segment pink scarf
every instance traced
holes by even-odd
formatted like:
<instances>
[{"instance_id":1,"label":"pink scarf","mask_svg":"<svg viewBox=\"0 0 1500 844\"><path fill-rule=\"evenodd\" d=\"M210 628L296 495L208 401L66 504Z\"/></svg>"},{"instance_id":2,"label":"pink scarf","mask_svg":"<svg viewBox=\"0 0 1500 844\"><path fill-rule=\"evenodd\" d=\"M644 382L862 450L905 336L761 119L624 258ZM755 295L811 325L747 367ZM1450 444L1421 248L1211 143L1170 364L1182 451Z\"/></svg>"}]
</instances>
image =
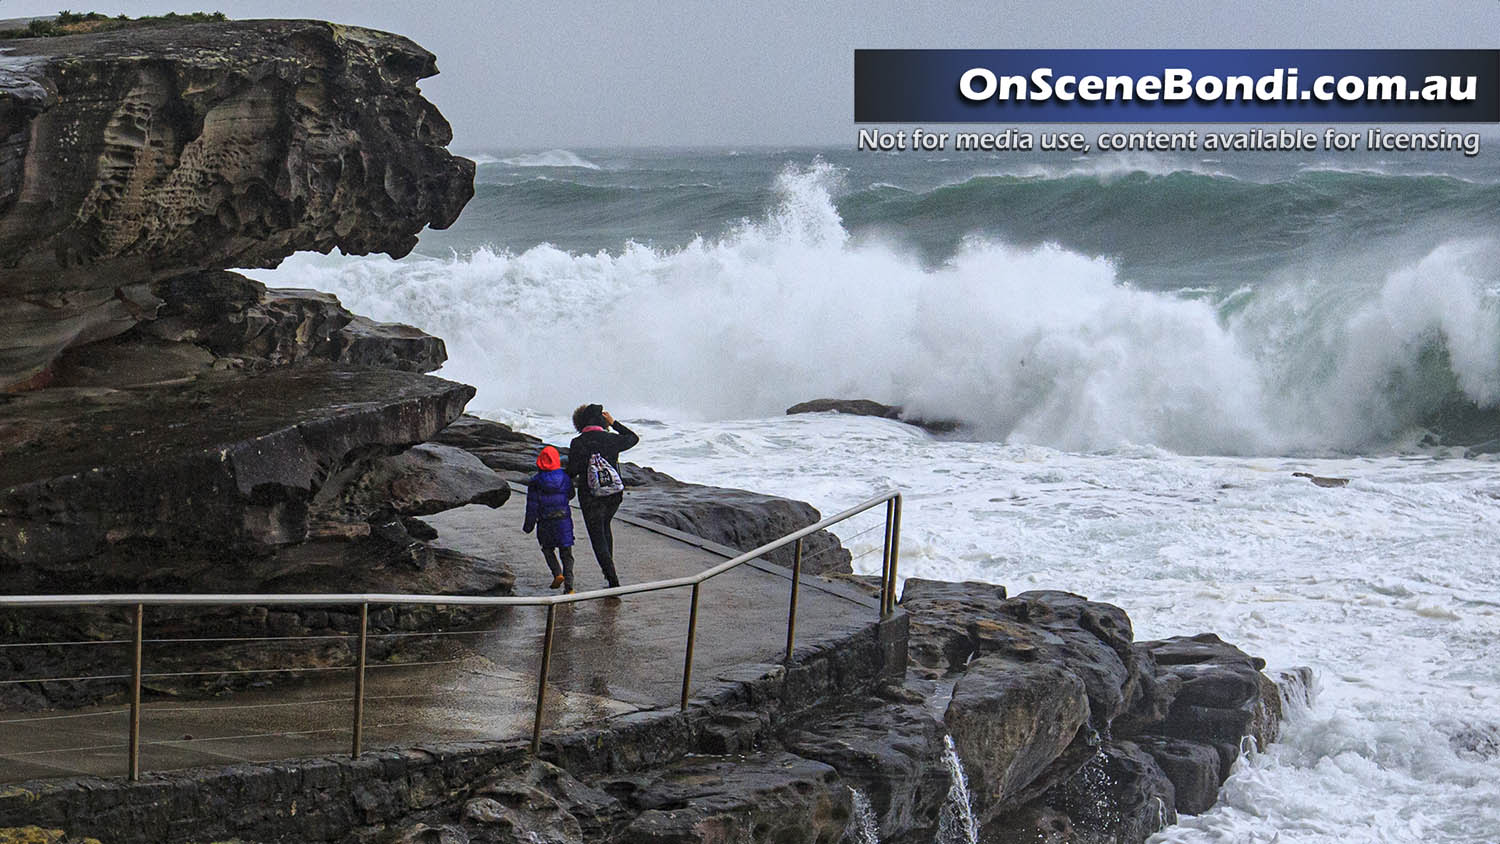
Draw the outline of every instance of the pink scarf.
<instances>
[{"instance_id":1,"label":"pink scarf","mask_svg":"<svg viewBox=\"0 0 1500 844\"><path fill-rule=\"evenodd\" d=\"M593 431L602 431L605 429L600 426L594 425L583 427L581 434Z\"/></svg>"}]
</instances>

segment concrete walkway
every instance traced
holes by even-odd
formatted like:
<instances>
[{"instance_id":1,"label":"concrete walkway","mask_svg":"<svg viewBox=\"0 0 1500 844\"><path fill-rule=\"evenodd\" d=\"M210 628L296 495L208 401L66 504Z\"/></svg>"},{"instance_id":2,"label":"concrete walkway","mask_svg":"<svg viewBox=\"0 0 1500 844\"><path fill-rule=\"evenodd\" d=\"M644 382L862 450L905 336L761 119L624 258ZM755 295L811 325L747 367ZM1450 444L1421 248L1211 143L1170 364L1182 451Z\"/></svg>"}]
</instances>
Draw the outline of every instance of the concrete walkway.
<instances>
[{"instance_id":1,"label":"concrete walkway","mask_svg":"<svg viewBox=\"0 0 1500 844\"><path fill-rule=\"evenodd\" d=\"M491 630L444 635L420 665L369 665L363 742L366 749L458 740L516 740L530 737L546 609L508 608ZM589 601L559 608L543 734L638 710L678 705L691 591L681 589L610 600ZM142 708L141 769L146 772L348 752L351 739L353 669L313 673L306 681L209 700L146 700ZM694 674L695 688L745 664L779 661L784 647L790 576L785 569L756 561L712 580L702 586ZM81 774L116 776L126 772L128 712L123 706L61 712L0 713L0 783ZM534 539L520 532L523 497L502 508L467 507L426 518L441 534L437 544L506 563L516 574L516 594L547 594L550 577ZM664 530L649 530L617 518L614 529L618 570L625 585L698 572L723 560L728 552ZM798 617L798 647L855 631L875 618L876 602L849 589L808 578L803 582ZM577 513L576 575L579 592L604 586ZM151 672L150 645L145 652L146 672Z\"/></svg>"}]
</instances>

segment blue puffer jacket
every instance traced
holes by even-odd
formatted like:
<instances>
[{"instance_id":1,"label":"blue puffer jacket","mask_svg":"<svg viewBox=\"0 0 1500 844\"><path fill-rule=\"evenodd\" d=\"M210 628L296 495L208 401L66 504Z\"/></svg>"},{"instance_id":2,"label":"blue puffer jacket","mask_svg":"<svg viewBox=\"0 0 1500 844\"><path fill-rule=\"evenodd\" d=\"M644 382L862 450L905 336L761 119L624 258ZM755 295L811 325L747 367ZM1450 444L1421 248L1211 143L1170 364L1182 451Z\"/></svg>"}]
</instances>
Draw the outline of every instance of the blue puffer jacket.
<instances>
[{"instance_id":1,"label":"blue puffer jacket","mask_svg":"<svg viewBox=\"0 0 1500 844\"><path fill-rule=\"evenodd\" d=\"M545 548L570 547L574 544L573 523L569 502L575 494L571 478L561 469L540 471L531 478L528 485L524 531L530 533L535 527L540 546Z\"/></svg>"}]
</instances>

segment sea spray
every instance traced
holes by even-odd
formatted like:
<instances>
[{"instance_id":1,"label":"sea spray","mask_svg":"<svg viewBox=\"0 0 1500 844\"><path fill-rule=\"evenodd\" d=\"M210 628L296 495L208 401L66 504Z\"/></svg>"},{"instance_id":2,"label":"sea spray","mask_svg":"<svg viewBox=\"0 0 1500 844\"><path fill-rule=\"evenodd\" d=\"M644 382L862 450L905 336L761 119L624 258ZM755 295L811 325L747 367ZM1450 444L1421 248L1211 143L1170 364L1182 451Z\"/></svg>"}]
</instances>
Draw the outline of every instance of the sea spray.
<instances>
[{"instance_id":1,"label":"sea spray","mask_svg":"<svg viewBox=\"0 0 1500 844\"><path fill-rule=\"evenodd\" d=\"M943 760L949 774L950 786L946 800L940 810L937 844L977 844L979 837L979 824L974 812L966 774L951 735L945 735Z\"/></svg>"},{"instance_id":2,"label":"sea spray","mask_svg":"<svg viewBox=\"0 0 1500 844\"><path fill-rule=\"evenodd\" d=\"M975 236L936 266L880 239L851 236L834 201L839 174L826 164L785 170L777 179L778 202L762 218L673 250L630 242L614 253L577 254L542 245L517 254L482 247L452 259L364 260L294 259L283 270L256 275L273 284L331 289L352 308L383 320L408 322L445 338L452 359L443 374L479 386L478 407L530 407L564 413L573 393L590 393L632 414L707 419L770 415L809 397L854 395L899 404L925 416L965 420L967 436L1089 452L1149 444L1179 453L1278 454L1368 449L1391 441L1457 400L1488 408L1500 402L1500 254L1493 239L1445 240L1411 263L1380 266L1381 253L1347 262L1354 277L1337 284L1295 275L1258 285L1233 284L1223 300L1126 284L1114 262L1051 245L1017 246ZM557 391L558 373L565 373L569 396Z\"/></svg>"},{"instance_id":3,"label":"sea spray","mask_svg":"<svg viewBox=\"0 0 1500 844\"><path fill-rule=\"evenodd\" d=\"M857 844L880 844L878 820L868 797L860 788L849 786L853 811L844 838Z\"/></svg>"}]
</instances>

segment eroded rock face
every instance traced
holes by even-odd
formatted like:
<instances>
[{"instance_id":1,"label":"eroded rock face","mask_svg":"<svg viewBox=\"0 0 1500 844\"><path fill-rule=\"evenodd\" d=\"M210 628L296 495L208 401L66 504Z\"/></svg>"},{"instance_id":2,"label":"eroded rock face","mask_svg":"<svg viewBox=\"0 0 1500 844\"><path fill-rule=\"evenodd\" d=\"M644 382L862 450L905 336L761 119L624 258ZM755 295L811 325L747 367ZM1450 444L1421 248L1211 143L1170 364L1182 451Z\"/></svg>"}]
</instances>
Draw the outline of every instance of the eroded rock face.
<instances>
[{"instance_id":1,"label":"eroded rock face","mask_svg":"<svg viewBox=\"0 0 1500 844\"><path fill-rule=\"evenodd\" d=\"M909 656L919 669L933 676L940 676L951 671L961 669L975 652L977 646L969 628L977 621L993 617L1007 598L1005 586L976 582L957 583L908 577L903 586L901 604L912 614Z\"/></svg>"},{"instance_id":2,"label":"eroded rock face","mask_svg":"<svg viewBox=\"0 0 1500 844\"><path fill-rule=\"evenodd\" d=\"M275 265L295 251L407 254L424 226L447 227L472 194L473 164L444 150L452 135L447 122L416 88L418 80L436 73L435 57L401 36L313 21L229 21L6 42L0 91L0 389L34 384L63 349L113 336L154 315L159 305L150 283L190 271Z\"/></svg>"},{"instance_id":3,"label":"eroded rock face","mask_svg":"<svg viewBox=\"0 0 1500 844\"><path fill-rule=\"evenodd\" d=\"M423 375L377 370L350 371L320 368L279 368L249 377L237 372L208 373L187 385L124 390L52 389L14 396L0 406L0 447L8 457L0 466L0 567L7 571L7 592L88 590L112 583L129 589L144 583L131 567L99 566L79 571L71 563L111 552L127 557L132 546L145 550L141 566L162 569L149 561L165 546L180 556L199 550L265 553L307 539L309 503L332 473L362 457L398 451L425 440L461 413L474 388Z\"/></svg>"},{"instance_id":4,"label":"eroded rock face","mask_svg":"<svg viewBox=\"0 0 1500 844\"><path fill-rule=\"evenodd\" d=\"M454 447L425 442L392 456L383 456L359 467L341 488L330 492L337 500L337 508L353 518L367 518L383 511L399 516L417 516L430 515L470 504L480 504L494 508L503 505L510 497L510 487L500 476L469 453Z\"/></svg>"},{"instance_id":5,"label":"eroded rock face","mask_svg":"<svg viewBox=\"0 0 1500 844\"><path fill-rule=\"evenodd\" d=\"M410 326L375 322L348 312L334 295L312 290L272 289L232 271L211 271L178 276L153 284L151 292L163 302L154 319L141 324L117 345L150 340L198 345L218 357L255 366L284 366L311 360L323 360L347 365L430 373L446 361L445 342ZM68 382L64 365L52 380L54 385Z\"/></svg>"}]
</instances>

